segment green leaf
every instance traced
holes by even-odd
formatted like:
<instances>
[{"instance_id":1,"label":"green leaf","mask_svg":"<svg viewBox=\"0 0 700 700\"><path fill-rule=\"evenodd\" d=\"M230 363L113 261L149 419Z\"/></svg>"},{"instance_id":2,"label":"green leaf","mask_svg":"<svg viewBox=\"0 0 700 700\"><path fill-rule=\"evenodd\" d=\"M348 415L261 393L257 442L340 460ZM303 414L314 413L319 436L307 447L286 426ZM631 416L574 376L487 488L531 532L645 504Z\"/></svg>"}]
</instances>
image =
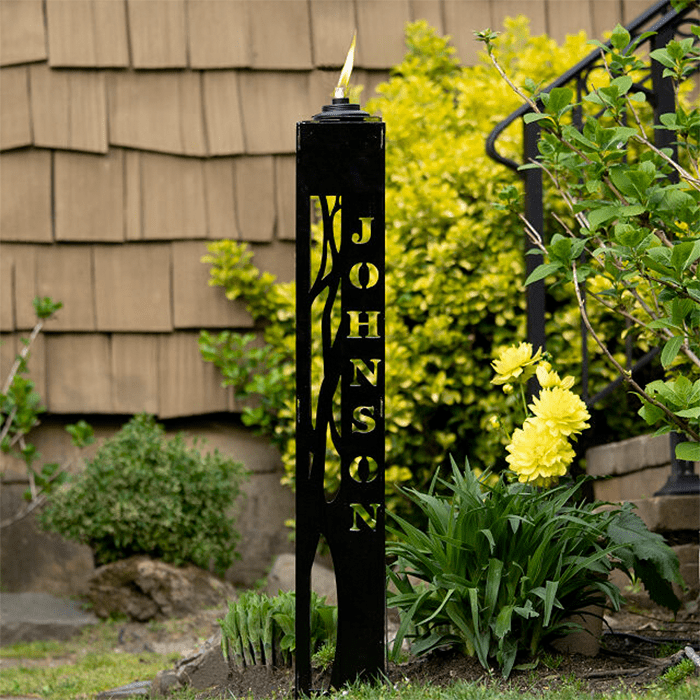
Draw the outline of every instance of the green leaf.
<instances>
[{"instance_id":1,"label":"green leaf","mask_svg":"<svg viewBox=\"0 0 700 700\"><path fill-rule=\"evenodd\" d=\"M664 368L668 368L677 356L683 344L684 340L683 336L674 336L668 340L665 344L661 354L661 361Z\"/></svg>"},{"instance_id":2,"label":"green leaf","mask_svg":"<svg viewBox=\"0 0 700 700\"><path fill-rule=\"evenodd\" d=\"M610 40L611 45L618 51L622 51L629 45L631 38L629 33L622 25L618 24L613 31Z\"/></svg>"},{"instance_id":3,"label":"green leaf","mask_svg":"<svg viewBox=\"0 0 700 700\"><path fill-rule=\"evenodd\" d=\"M686 269L700 257L700 240L676 243L673 247L671 258L671 265L679 272Z\"/></svg>"},{"instance_id":4,"label":"green leaf","mask_svg":"<svg viewBox=\"0 0 700 700\"><path fill-rule=\"evenodd\" d=\"M525 284L528 285L540 280L562 269L562 265L559 263L549 262L551 263L544 263L538 266L527 278Z\"/></svg>"},{"instance_id":5,"label":"green leaf","mask_svg":"<svg viewBox=\"0 0 700 700\"><path fill-rule=\"evenodd\" d=\"M682 579L680 575L678 557L659 534L650 532L640 517L631 512L631 505L627 504L621 510L614 513L609 522L607 534L612 544L619 545L614 554L629 568L634 570L644 584L652 599L667 607L676 610L681 606L671 587L674 582L682 586Z\"/></svg>"},{"instance_id":6,"label":"green leaf","mask_svg":"<svg viewBox=\"0 0 700 700\"><path fill-rule=\"evenodd\" d=\"M547 110L551 114L559 116L570 104L574 94L570 88L566 87L558 87L553 89L548 93L542 94L541 99Z\"/></svg>"},{"instance_id":7,"label":"green leaf","mask_svg":"<svg viewBox=\"0 0 700 700\"><path fill-rule=\"evenodd\" d=\"M700 443L689 441L676 444L675 452L677 459L689 461L693 462L700 461ZM700 414L691 417L695 418L700 417Z\"/></svg>"},{"instance_id":8,"label":"green leaf","mask_svg":"<svg viewBox=\"0 0 700 700\"><path fill-rule=\"evenodd\" d=\"M600 207L589 212L587 217L591 231L595 231L604 223L618 217L619 213L620 207L616 205L609 205Z\"/></svg>"}]
</instances>

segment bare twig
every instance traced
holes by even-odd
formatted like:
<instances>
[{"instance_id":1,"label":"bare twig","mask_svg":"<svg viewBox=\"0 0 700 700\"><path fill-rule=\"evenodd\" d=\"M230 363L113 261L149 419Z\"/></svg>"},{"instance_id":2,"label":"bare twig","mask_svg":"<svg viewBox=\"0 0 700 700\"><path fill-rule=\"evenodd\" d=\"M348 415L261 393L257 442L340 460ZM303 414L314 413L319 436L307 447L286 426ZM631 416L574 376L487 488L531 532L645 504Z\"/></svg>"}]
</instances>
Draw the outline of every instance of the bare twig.
<instances>
[{"instance_id":1,"label":"bare twig","mask_svg":"<svg viewBox=\"0 0 700 700\"><path fill-rule=\"evenodd\" d=\"M578 283L573 283L582 319L589 333L603 353L619 374L643 400L662 410L669 422L678 427L680 431L685 433L694 441L700 441L700 434L691 428L662 403L652 397L635 381L629 371L622 367L596 333L590 321ZM576 262L572 261L573 275L576 280Z\"/></svg>"}]
</instances>

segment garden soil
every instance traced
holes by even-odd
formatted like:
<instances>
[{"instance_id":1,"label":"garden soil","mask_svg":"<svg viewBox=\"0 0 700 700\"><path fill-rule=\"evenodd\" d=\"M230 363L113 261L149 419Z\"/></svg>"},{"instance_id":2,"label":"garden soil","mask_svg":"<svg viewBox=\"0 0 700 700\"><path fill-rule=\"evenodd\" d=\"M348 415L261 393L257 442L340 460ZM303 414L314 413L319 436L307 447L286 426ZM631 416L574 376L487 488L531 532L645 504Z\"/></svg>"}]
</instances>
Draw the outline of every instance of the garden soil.
<instances>
[{"instance_id":1,"label":"garden soil","mask_svg":"<svg viewBox=\"0 0 700 700\"><path fill-rule=\"evenodd\" d=\"M619 688L649 688L671 666L681 660L677 651L687 645L697 648L700 641L700 617L697 604L686 605L674 620L669 612L650 604L642 597L640 602L629 606L619 613L607 615L600 653L594 657L551 653L535 669L515 670L506 682L497 671L492 674L487 673L476 659L448 651L435 653L426 658L401 664L389 664L386 672L390 684L411 683L426 683L443 686L462 680L532 692L545 692L565 683L578 683L583 693L596 692L606 695ZM249 667L232 673L215 686L198 694L199 700L231 696L261 700L271 698L287 699L293 696L293 672L289 669L272 669L264 667ZM148 625L127 625L123 637L124 641L156 649L175 638L149 631ZM182 626L180 634L190 634L199 627L200 633L207 634L202 624L211 625L211 633L218 628L212 613L202 613L206 617L194 618ZM318 674L313 682L316 689L325 689L328 684L327 674Z\"/></svg>"},{"instance_id":2,"label":"garden soil","mask_svg":"<svg viewBox=\"0 0 700 700\"><path fill-rule=\"evenodd\" d=\"M651 687L665 671L679 660L678 650L689 644L697 649L700 642L700 617L697 604L690 604L673 620L668 612L658 608L632 605L619 613L607 616L601 650L596 657L550 654L535 669L515 670L508 680L503 680L498 672L488 674L475 659L446 651L433 654L426 658L402 664L389 664L386 672L390 684L421 683L443 686L462 680L481 683L485 685L544 693L563 684L577 683L582 693L598 692L607 695L614 690L627 687L638 689ZM206 610L182 619L156 623L122 623L115 652L129 654L143 654L149 652L186 654L218 630L217 620L225 611ZM258 700L277 698L284 700L293 696L293 672L289 669L250 667L221 678L216 685L197 693L198 700L233 696ZM49 660L3 659L1 666L20 664L26 666L71 664L71 658L54 658ZM327 684L327 675L320 674L315 678L314 687L322 690ZM697 678L689 682L699 683Z\"/></svg>"},{"instance_id":3,"label":"garden soil","mask_svg":"<svg viewBox=\"0 0 700 700\"><path fill-rule=\"evenodd\" d=\"M594 658L576 654L562 655L552 652L535 669L515 670L508 680L503 680L498 672L488 674L476 660L448 650L435 653L426 658L402 664L389 664L387 671L388 682L394 685L404 683L446 686L459 681L477 682L486 685L544 694L558 686L575 683L583 695L595 692L607 697L615 690L626 688L642 689L651 687L667 669L679 662L683 655L676 652L689 644L697 649L700 642L700 619L695 605L693 611L680 613L675 621L664 611L656 608L632 609L608 617L600 651ZM232 696L260 700L274 697L284 699L293 697L293 673L287 669L269 669L252 667L230 674L225 682L198 695L199 700ZM316 676L314 685L318 690L327 687L327 673ZM689 682L699 683L697 677Z\"/></svg>"}]
</instances>

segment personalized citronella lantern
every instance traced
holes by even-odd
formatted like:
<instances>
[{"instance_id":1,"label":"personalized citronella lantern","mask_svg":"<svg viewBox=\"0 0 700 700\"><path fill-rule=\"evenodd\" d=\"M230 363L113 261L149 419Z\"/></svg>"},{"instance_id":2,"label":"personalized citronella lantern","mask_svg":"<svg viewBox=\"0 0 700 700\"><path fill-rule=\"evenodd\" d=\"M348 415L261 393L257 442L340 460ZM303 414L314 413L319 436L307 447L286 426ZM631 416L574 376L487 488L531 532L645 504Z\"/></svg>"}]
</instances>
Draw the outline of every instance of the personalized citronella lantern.
<instances>
[{"instance_id":1,"label":"personalized citronella lantern","mask_svg":"<svg viewBox=\"0 0 700 700\"><path fill-rule=\"evenodd\" d=\"M357 679L378 679L385 669L384 430L384 218L385 124L378 118L369 115L347 97L355 43L354 39L331 104L311 119L297 123L296 306L297 312L296 543L296 695L311 693L310 585L312 564L321 537L325 539L333 560L338 601L337 643L331 678L334 688Z\"/></svg>"}]
</instances>

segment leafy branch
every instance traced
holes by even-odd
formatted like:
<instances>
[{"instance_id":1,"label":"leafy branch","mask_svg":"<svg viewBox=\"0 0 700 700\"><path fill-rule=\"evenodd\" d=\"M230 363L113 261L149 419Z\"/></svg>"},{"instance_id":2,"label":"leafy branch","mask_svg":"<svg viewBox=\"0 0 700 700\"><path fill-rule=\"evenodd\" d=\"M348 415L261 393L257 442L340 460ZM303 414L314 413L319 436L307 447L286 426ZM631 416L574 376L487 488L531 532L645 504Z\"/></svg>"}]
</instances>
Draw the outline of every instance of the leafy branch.
<instances>
[{"instance_id":1,"label":"leafy branch","mask_svg":"<svg viewBox=\"0 0 700 700\"><path fill-rule=\"evenodd\" d=\"M582 321L607 362L622 376L643 404L639 413L650 425L661 423L657 433L679 430L694 442L678 448L684 459L700 459L700 380L695 376L700 366L700 280L697 275L700 258L700 179L687 169L698 171L700 109L685 107L679 97L680 86L700 65L700 52L696 46L700 28L691 28L696 37L670 41L665 47L651 51L651 58L664 66L663 76L674 81L676 111L661 116L659 127L675 132L678 160L650 140L645 122L646 95L633 91L636 76L649 67L635 53L652 34L646 33L634 38L619 24L607 45L592 41L599 49L607 82L596 85L577 102L571 89L557 86L547 93L528 95L509 78L494 51L496 35L489 30L477 34L498 73L531 110L523 116L525 123L537 123L542 129L538 157L523 168L539 168L545 173L577 226L573 227L555 215L564 235L557 233L548 242L521 213L513 191L501 197L506 206L517 212L537 250L549 258L532 272L526 283L548 278L573 284ZM588 296L608 311L626 320L641 340L651 333L661 345L661 364L666 377L642 388L616 358L607 339L592 324L582 292L587 281L605 280L606 288ZM575 109L585 116L581 130L570 123L568 116Z\"/></svg>"},{"instance_id":2,"label":"leafy branch","mask_svg":"<svg viewBox=\"0 0 700 700\"><path fill-rule=\"evenodd\" d=\"M62 302L54 302L49 296L32 300L37 320L28 338L21 338L23 346L11 367L0 394L0 449L3 453L15 456L24 462L29 487L24 496L27 502L12 516L0 521L0 529L22 520L45 503L50 493L65 481L67 465L61 466L56 463L46 463L37 471L33 466L39 455L34 444L27 440L28 433L40 424L39 415L45 411L33 381L25 377L28 372L27 364L32 346L43 329L44 325L62 306ZM94 440L92 429L84 420L66 427L74 446L81 448Z\"/></svg>"}]
</instances>

